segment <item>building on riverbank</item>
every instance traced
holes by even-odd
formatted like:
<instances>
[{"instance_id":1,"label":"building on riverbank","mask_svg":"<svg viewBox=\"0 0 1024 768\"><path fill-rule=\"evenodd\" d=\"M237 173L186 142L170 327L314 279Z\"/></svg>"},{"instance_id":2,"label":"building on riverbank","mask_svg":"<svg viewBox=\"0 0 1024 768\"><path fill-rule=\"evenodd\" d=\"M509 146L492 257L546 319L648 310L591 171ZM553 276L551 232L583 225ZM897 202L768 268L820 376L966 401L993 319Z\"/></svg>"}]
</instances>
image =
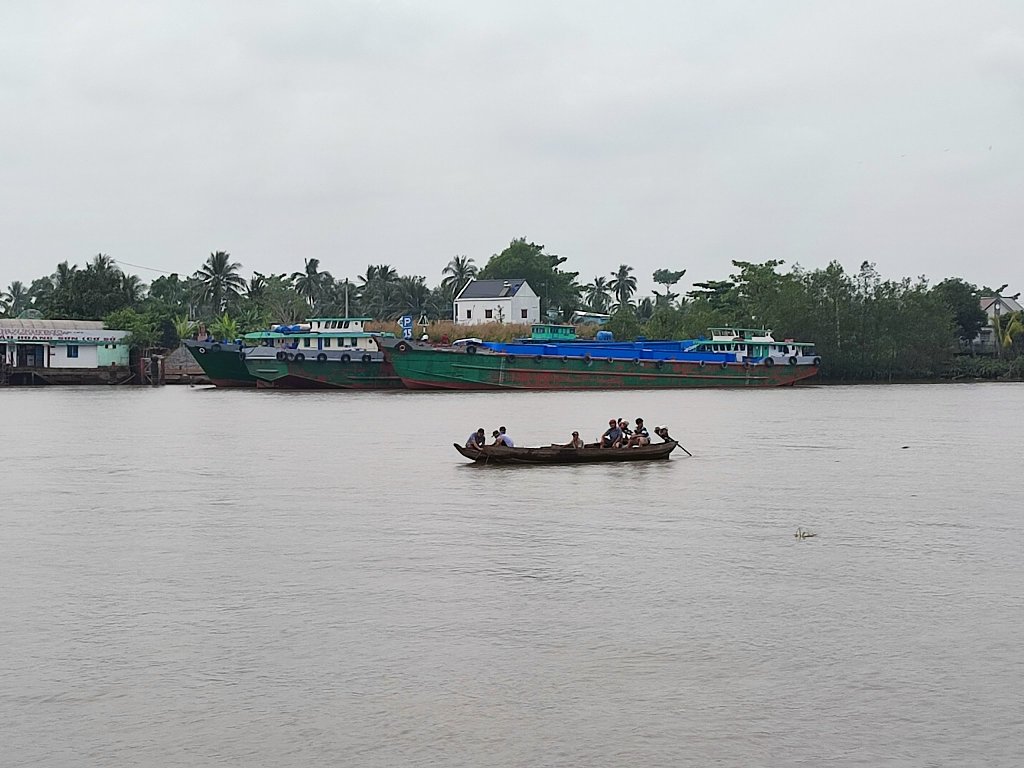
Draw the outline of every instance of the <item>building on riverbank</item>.
<instances>
[{"instance_id":1,"label":"building on riverbank","mask_svg":"<svg viewBox=\"0 0 1024 768\"><path fill-rule=\"evenodd\" d=\"M129 358L128 331L107 329L101 321L79 320L0 319L0 384L55 384L126 383L131 377Z\"/></svg>"},{"instance_id":2,"label":"building on riverbank","mask_svg":"<svg viewBox=\"0 0 1024 768\"><path fill-rule=\"evenodd\" d=\"M540 322L540 299L525 279L473 279L457 295L453 304L453 316L455 324L464 325L471 325L495 322L528 324Z\"/></svg>"}]
</instances>

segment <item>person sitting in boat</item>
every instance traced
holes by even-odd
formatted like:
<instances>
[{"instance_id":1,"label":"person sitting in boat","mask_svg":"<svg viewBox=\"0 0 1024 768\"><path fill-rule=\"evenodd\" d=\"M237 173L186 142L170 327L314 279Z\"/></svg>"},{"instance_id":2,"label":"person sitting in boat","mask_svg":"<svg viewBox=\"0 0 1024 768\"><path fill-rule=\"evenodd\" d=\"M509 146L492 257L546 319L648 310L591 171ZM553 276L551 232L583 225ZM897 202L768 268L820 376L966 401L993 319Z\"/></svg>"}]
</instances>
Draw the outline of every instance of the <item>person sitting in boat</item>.
<instances>
[{"instance_id":1,"label":"person sitting in boat","mask_svg":"<svg viewBox=\"0 0 1024 768\"><path fill-rule=\"evenodd\" d=\"M578 430L572 433L572 437L569 443L566 444L562 447L569 447L578 449L582 449L585 445L583 440L580 438Z\"/></svg>"},{"instance_id":2,"label":"person sitting in boat","mask_svg":"<svg viewBox=\"0 0 1024 768\"><path fill-rule=\"evenodd\" d=\"M507 435L505 426L499 426L499 432L504 444L508 447L514 447L514 443L512 439Z\"/></svg>"},{"instance_id":3,"label":"person sitting in boat","mask_svg":"<svg viewBox=\"0 0 1024 768\"><path fill-rule=\"evenodd\" d=\"M485 431L482 427L470 435L465 444L465 448L478 449L483 447L485 443Z\"/></svg>"},{"instance_id":4,"label":"person sitting in boat","mask_svg":"<svg viewBox=\"0 0 1024 768\"><path fill-rule=\"evenodd\" d=\"M493 441L491 445L494 446L506 446L504 438L498 430L493 430L492 435Z\"/></svg>"},{"instance_id":5,"label":"person sitting in boat","mask_svg":"<svg viewBox=\"0 0 1024 768\"><path fill-rule=\"evenodd\" d=\"M627 421L623 419L619 419L618 424L620 431L622 432L621 447L625 447L629 445L631 440L632 432L630 429Z\"/></svg>"},{"instance_id":6,"label":"person sitting in boat","mask_svg":"<svg viewBox=\"0 0 1024 768\"><path fill-rule=\"evenodd\" d=\"M602 448L615 448L620 447L623 437L622 432L616 419L609 420L609 428L603 434L599 442Z\"/></svg>"},{"instance_id":7,"label":"person sitting in boat","mask_svg":"<svg viewBox=\"0 0 1024 768\"><path fill-rule=\"evenodd\" d=\"M631 436L628 442L629 447L642 447L650 444L650 436L648 431L645 426L642 418L636 418L636 427Z\"/></svg>"},{"instance_id":8,"label":"person sitting in boat","mask_svg":"<svg viewBox=\"0 0 1024 768\"><path fill-rule=\"evenodd\" d=\"M669 434L667 427L656 427L654 431L656 435L660 437L664 442L673 442L673 438Z\"/></svg>"}]
</instances>

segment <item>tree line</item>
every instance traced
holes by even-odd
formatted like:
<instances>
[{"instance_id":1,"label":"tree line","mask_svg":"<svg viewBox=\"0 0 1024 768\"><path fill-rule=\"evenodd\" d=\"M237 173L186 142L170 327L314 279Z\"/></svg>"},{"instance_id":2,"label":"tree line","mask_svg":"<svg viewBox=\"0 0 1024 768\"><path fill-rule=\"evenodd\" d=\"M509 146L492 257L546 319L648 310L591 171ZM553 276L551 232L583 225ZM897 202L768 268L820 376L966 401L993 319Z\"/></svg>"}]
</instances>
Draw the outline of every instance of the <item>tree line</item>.
<instances>
[{"instance_id":1,"label":"tree line","mask_svg":"<svg viewBox=\"0 0 1024 768\"><path fill-rule=\"evenodd\" d=\"M867 261L853 274L836 261L814 271L795 266L783 271L784 261L732 262L733 272L723 279L700 282L684 293L673 290L687 270L662 267L651 275L657 287L650 296L640 296L634 267L623 263L612 273L581 283L579 273L565 268L567 258L546 252L545 247L520 237L479 267L471 256L457 255L445 265L435 286L423 276L402 274L391 264L368 264L361 275L337 277L321 267L319 259L306 259L300 272L242 275L242 265L224 251L214 251L192 275L165 274L147 283L125 271L109 255L99 254L81 267L62 261L53 272L25 284L16 280L0 293L0 315L104 320L109 327L129 330L137 347L174 346L202 325L222 339L278 323L295 323L312 316L364 316L387 322L405 314L450 321L454 297L470 279L525 278L540 296L542 315L566 322L576 310L612 315L607 327L621 338L693 338L718 325L773 329L776 337L814 341L823 360L823 376L844 380L887 380L936 377L980 365L960 360L954 352L967 351L988 319L979 304L979 297L999 295L1006 286L991 290L951 276L931 286L924 278L887 280ZM1024 346L1024 320L1018 312L998 319L996 375L1019 370Z\"/></svg>"}]
</instances>

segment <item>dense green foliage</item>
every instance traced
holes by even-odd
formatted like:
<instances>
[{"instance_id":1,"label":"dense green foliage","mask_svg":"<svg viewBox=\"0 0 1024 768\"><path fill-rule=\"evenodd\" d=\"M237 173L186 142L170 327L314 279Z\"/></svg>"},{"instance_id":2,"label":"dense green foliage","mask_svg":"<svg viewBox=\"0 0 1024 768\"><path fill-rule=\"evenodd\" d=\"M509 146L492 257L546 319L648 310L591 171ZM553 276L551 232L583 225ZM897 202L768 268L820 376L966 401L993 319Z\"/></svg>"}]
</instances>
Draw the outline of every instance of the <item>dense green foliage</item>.
<instances>
[{"instance_id":1,"label":"dense green foliage","mask_svg":"<svg viewBox=\"0 0 1024 768\"><path fill-rule=\"evenodd\" d=\"M0 293L0 315L15 316L27 311L51 318L104 319L109 327L131 330L133 345L173 347L179 339L203 330L225 339L278 322L296 322L312 316L367 316L387 323L406 313L435 320L450 320L453 299L471 278L525 278L541 297L543 313L566 321L575 310L613 313L607 327L619 337L693 338L716 326L771 328L776 336L815 342L823 361L822 376L835 380L900 380L926 378L1020 378L1024 343L1024 318L1011 314L1000 317L994 330L996 359L957 355L958 351L972 352L972 344L987 321L977 299L1003 290L978 287L953 277L931 286L923 279L884 280L868 261L852 274L835 261L823 269L783 268L783 261L735 262L728 278L699 281L684 295L672 289L687 271L661 267L651 277L659 288L650 296L637 296L638 282L632 266L626 264L581 286L578 272L564 270L566 258L545 252L545 247L518 237L480 268L466 255L455 256L442 268L438 284L431 288L423 276L402 275L390 264L369 264L361 276L336 278L315 259L305 259L300 269L290 274L255 274L247 281L242 276L242 265L224 251L214 251L190 277L171 274L158 277L147 288L137 276L123 272L112 258L100 253L81 268L62 261L51 275L35 279L28 285L16 280Z\"/></svg>"}]
</instances>

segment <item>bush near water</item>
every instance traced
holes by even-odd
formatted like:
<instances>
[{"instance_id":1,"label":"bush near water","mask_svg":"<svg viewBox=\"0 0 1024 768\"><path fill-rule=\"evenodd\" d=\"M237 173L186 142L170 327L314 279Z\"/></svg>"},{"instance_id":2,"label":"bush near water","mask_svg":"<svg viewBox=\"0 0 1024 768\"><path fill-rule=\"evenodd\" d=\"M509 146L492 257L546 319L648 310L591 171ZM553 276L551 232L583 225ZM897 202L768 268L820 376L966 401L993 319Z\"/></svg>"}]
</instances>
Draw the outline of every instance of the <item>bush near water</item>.
<instances>
[{"instance_id":1,"label":"bush near water","mask_svg":"<svg viewBox=\"0 0 1024 768\"><path fill-rule=\"evenodd\" d=\"M687 270L662 267L651 275L658 288L649 296L638 295L634 268L624 263L613 272L581 283L579 272L567 270L568 258L548 253L543 246L519 237L479 268L470 256L455 256L440 271L440 281L431 288L424 276L402 275L390 264L370 264L356 277L337 278L315 259L304 259L301 272L241 276L242 265L224 251L213 252L192 275L166 274L147 284L103 253L79 266L61 262L52 273L24 282L15 279L0 294L0 316L90 319L104 319L108 327L129 330L135 348L172 347L201 329L228 340L277 322L292 323L318 316L368 316L378 321L370 327L397 333L398 316L427 317L430 339L476 337L503 342L530 334L527 326L506 324L456 325L450 321L453 298L470 278L526 278L540 295L542 313L566 321L575 310L612 313L607 327L619 338L694 338L719 325L771 329L776 337L815 342L822 359L821 378L833 381L1024 379L1024 319L1019 312L1002 316L995 329L995 356L972 355L972 341L987 321L978 298L1001 294L1005 286L990 289L952 276L933 284L924 278L883 279L873 263L865 261L852 273L837 262L813 271L775 259L761 262L732 261L725 275L692 283L690 291L675 290ZM583 325L576 330L581 338L591 337L597 328Z\"/></svg>"}]
</instances>

